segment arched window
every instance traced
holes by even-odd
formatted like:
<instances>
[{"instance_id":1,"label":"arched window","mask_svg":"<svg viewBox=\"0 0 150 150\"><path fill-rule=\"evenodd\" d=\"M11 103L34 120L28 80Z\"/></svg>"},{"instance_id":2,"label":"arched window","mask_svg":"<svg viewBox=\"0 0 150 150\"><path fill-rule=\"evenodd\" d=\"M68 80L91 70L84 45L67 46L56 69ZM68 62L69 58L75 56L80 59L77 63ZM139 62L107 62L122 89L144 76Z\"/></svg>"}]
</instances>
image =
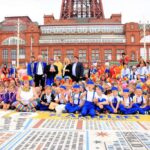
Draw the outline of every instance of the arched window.
<instances>
[{"instance_id":1,"label":"arched window","mask_svg":"<svg viewBox=\"0 0 150 150\"><path fill-rule=\"evenodd\" d=\"M6 39L2 42L2 45L17 45L17 43L18 37L10 37ZM20 46L21 45L25 45L25 40L24 40L20 38L19 41Z\"/></svg>"}]
</instances>

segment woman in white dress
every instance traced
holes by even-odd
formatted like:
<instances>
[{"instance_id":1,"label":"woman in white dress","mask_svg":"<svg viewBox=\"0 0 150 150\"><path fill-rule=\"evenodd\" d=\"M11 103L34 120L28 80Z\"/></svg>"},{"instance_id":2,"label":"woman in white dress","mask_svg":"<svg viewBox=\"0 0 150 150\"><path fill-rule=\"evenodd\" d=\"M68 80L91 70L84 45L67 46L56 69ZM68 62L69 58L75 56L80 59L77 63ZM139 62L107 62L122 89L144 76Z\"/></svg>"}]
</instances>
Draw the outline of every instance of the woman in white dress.
<instances>
[{"instance_id":1,"label":"woman in white dress","mask_svg":"<svg viewBox=\"0 0 150 150\"><path fill-rule=\"evenodd\" d=\"M26 75L22 77L23 85L24 86L21 86L18 90L16 98L18 100L12 105L15 106L15 107L17 111L28 112L32 112L37 110L35 108L37 104L37 101L36 101L38 97L34 87L31 87L29 82L33 79L29 76Z\"/></svg>"}]
</instances>

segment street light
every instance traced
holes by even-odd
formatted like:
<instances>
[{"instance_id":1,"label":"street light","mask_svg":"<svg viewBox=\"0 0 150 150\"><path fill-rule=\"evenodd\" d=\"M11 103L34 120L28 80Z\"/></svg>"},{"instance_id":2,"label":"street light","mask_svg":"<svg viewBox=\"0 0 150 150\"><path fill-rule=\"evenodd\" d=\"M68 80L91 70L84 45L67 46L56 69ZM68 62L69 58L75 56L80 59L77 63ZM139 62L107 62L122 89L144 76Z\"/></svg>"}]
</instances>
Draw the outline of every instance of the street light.
<instances>
[{"instance_id":1,"label":"street light","mask_svg":"<svg viewBox=\"0 0 150 150\"><path fill-rule=\"evenodd\" d=\"M143 42L143 46L144 46L142 50L144 51L143 54L145 55L143 55L145 62L147 59L147 52L146 43L147 45L146 41L147 43L146 38L146 33L147 29L150 29L149 22L150 21L145 22L144 20L143 24L140 20L140 26L139 24L140 30L143 30L143 37L144 41L140 41Z\"/></svg>"},{"instance_id":2,"label":"street light","mask_svg":"<svg viewBox=\"0 0 150 150\"><path fill-rule=\"evenodd\" d=\"M19 50L20 44L19 46L20 42L20 21L18 17L17 26L17 69L19 66Z\"/></svg>"}]
</instances>

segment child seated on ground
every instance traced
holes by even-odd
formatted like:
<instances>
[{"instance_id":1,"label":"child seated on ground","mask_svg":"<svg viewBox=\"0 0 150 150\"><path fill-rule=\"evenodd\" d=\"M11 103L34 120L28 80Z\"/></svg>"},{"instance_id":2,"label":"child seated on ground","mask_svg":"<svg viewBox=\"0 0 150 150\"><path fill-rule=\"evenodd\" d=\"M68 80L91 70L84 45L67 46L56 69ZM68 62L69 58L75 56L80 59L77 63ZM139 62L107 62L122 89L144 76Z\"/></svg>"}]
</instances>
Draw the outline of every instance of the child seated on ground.
<instances>
[{"instance_id":1,"label":"child seated on ground","mask_svg":"<svg viewBox=\"0 0 150 150\"><path fill-rule=\"evenodd\" d=\"M16 88L14 84L9 84L9 86L7 92L5 93L4 100L3 108L4 110L8 110L10 107L10 109L14 109L15 107L11 105L16 101Z\"/></svg>"},{"instance_id":2,"label":"child seated on ground","mask_svg":"<svg viewBox=\"0 0 150 150\"><path fill-rule=\"evenodd\" d=\"M137 108L133 108L133 99L129 96L130 92L129 94L129 90L130 89L126 88L124 89L123 90L123 96L121 102L120 106L119 104L119 109L122 114L127 114L125 115L130 114L135 114L137 112Z\"/></svg>"},{"instance_id":3,"label":"child seated on ground","mask_svg":"<svg viewBox=\"0 0 150 150\"><path fill-rule=\"evenodd\" d=\"M37 106L38 111L39 110L44 110L42 111L49 110L49 106L51 102L54 102L54 98L55 98L53 93L52 92L52 88L50 86L46 86L45 88L45 92L42 94L41 99Z\"/></svg>"},{"instance_id":4,"label":"child seated on ground","mask_svg":"<svg viewBox=\"0 0 150 150\"><path fill-rule=\"evenodd\" d=\"M133 97L133 103L134 101L133 107L137 108L137 111L141 114L146 114L146 111L148 111L147 108L147 103L146 99L145 99L143 94L142 93L142 88L139 86L137 86L136 89L135 93L137 94Z\"/></svg>"},{"instance_id":5,"label":"child seated on ground","mask_svg":"<svg viewBox=\"0 0 150 150\"><path fill-rule=\"evenodd\" d=\"M91 115L89 116L94 117L96 114L95 110L95 106L94 101L96 93L94 89L95 86L93 81L91 80L90 79L87 83L87 87L86 85L87 88L85 92L81 95L81 99L84 100L84 104L81 111L81 115L84 116Z\"/></svg>"},{"instance_id":6,"label":"child seated on ground","mask_svg":"<svg viewBox=\"0 0 150 150\"><path fill-rule=\"evenodd\" d=\"M62 112L66 112L65 108L66 104L68 101L68 95L66 91L66 86L62 85L59 87L59 92L57 95L56 94L55 101L58 105L56 105L55 109L57 114L61 114Z\"/></svg>"},{"instance_id":7,"label":"child seated on ground","mask_svg":"<svg viewBox=\"0 0 150 150\"><path fill-rule=\"evenodd\" d=\"M22 77L23 86L19 88L17 94L16 99L17 101L12 104L16 109L17 111L28 112L34 112L36 111L37 101L38 96L34 87L30 86L30 85L29 81L33 79L29 76L26 75Z\"/></svg>"},{"instance_id":8,"label":"child seated on ground","mask_svg":"<svg viewBox=\"0 0 150 150\"><path fill-rule=\"evenodd\" d=\"M99 113L103 113L105 111L109 111L107 112L113 113L113 109L109 106L108 97L107 96L103 94L104 90L102 86L100 85L99 84L96 88L96 99L94 101L96 105L96 111Z\"/></svg>"},{"instance_id":9,"label":"child seated on ground","mask_svg":"<svg viewBox=\"0 0 150 150\"><path fill-rule=\"evenodd\" d=\"M66 112L73 113L77 112L81 111L81 110L83 103L80 98L81 94L80 89L80 85L76 84L73 86L73 87L71 95L69 98L69 102L67 103L65 109L68 111Z\"/></svg>"},{"instance_id":10,"label":"child seated on ground","mask_svg":"<svg viewBox=\"0 0 150 150\"><path fill-rule=\"evenodd\" d=\"M0 83L0 109L3 108L4 101L5 93L6 93L5 90L3 83Z\"/></svg>"},{"instance_id":11,"label":"child seated on ground","mask_svg":"<svg viewBox=\"0 0 150 150\"><path fill-rule=\"evenodd\" d=\"M111 91L112 89L112 96L109 97L109 99L110 105L113 111L113 113L118 113L119 103L120 105L121 99L118 95L118 88L116 87L112 87Z\"/></svg>"}]
</instances>

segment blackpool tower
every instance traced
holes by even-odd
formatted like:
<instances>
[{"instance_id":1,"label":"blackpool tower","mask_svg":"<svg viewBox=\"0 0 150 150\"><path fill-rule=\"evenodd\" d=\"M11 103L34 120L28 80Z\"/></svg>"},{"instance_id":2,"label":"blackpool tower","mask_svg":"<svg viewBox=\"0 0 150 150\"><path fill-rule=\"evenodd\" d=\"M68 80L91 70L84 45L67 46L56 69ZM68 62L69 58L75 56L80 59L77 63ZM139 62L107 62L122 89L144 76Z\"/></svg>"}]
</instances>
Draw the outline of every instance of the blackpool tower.
<instances>
[{"instance_id":1,"label":"blackpool tower","mask_svg":"<svg viewBox=\"0 0 150 150\"><path fill-rule=\"evenodd\" d=\"M76 19L81 18L91 18L100 19L104 19L104 14L103 9L102 0L63 0L62 3L61 10L61 14L60 18L63 19L68 19L72 18Z\"/></svg>"}]
</instances>

